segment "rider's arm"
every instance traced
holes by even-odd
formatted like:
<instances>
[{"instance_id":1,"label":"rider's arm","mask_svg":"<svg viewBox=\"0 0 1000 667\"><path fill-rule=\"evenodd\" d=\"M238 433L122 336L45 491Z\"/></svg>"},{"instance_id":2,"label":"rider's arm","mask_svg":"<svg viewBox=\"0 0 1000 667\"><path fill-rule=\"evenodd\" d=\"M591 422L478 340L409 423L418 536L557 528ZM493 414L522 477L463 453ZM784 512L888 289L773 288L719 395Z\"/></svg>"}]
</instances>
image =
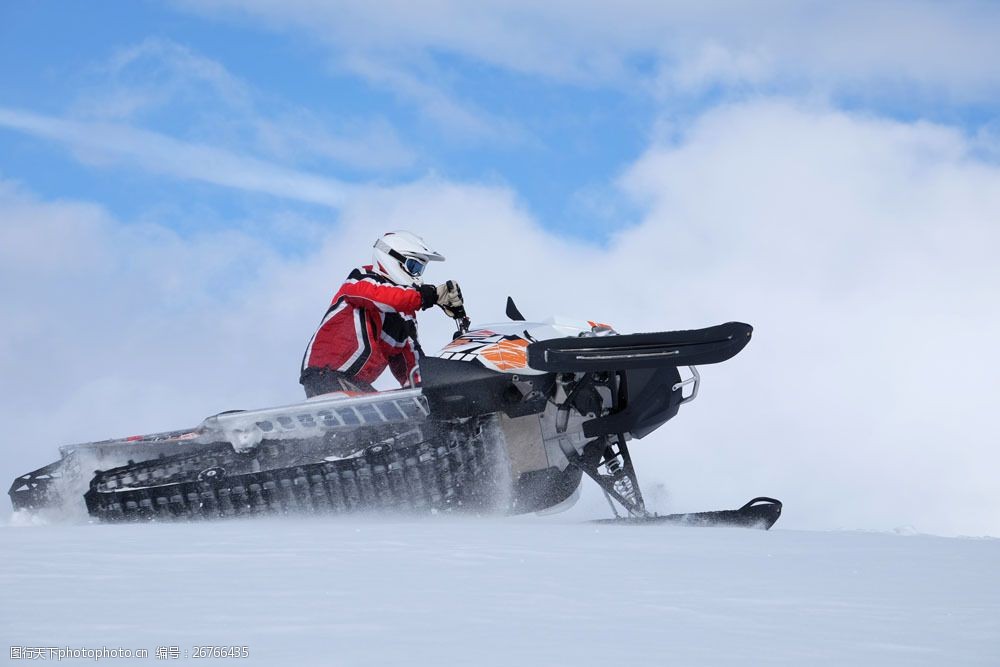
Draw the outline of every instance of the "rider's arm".
<instances>
[{"instance_id":1,"label":"rider's arm","mask_svg":"<svg viewBox=\"0 0 1000 667\"><path fill-rule=\"evenodd\" d=\"M425 285L420 288L381 284L369 278L350 279L341 287L340 295L355 307L386 312L396 312L408 314L414 314L418 309L431 307L436 301L436 291L433 286Z\"/></svg>"}]
</instances>

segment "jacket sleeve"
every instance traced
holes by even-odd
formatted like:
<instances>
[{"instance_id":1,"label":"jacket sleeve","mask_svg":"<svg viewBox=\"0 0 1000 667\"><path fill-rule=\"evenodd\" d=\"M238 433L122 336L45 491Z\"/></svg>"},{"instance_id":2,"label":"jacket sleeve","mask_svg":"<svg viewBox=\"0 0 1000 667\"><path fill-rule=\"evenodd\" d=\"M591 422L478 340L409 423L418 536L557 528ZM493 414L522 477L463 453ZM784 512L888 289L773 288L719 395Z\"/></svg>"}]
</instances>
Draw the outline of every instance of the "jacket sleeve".
<instances>
[{"instance_id":1,"label":"jacket sleeve","mask_svg":"<svg viewBox=\"0 0 1000 667\"><path fill-rule=\"evenodd\" d=\"M420 292L417 288L392 285L381 285L372 280L363 278L358 280L349 279L341 288L339 295L352 305L362 309L410 314L414 314L422 306L422 297Z\"/></svg>"}]
</instances>

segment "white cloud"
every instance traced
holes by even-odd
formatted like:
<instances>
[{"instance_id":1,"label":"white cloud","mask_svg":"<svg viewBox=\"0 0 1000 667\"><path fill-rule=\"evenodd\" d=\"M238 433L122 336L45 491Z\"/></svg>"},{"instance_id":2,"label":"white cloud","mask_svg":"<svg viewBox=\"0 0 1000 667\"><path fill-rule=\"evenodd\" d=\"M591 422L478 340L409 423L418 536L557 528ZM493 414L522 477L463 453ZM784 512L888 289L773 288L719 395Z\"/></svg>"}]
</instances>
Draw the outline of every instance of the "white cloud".
<instances>
[{"instance_id":1,"label":"white cloud","mask_svg":"<svg viewBox=\"0 0 1000 667\"><path fill-rule=\"evenodd\" d=\"M414 53L448 53L521 73L580 83L634 85L638 75L635 61L654 61L659 72L653 76L670 85L701 88L710 83L728 84L740 82L825 88L878 97L888 90L893 95L946 94L951 100L993 102L1000 86L1000 71L992 65L1000 59L1000 7L990 2L941 3L932 1L848 2L667 3L657 0L631 0L613 3L503 1L472 3L448 0L431 3L297 0L181 0L178 5L203 14L237 16L275 28L306 32L335 50L402 62Z\"/></svg>"},{"instance_id":2,"label":"white cloud","mask_svg":"<svg viewBox=\"0 0 1000 667\"><path fill-rule=\"evenodd\" d=\"M205 141L237 151L254 153L289 164L307 164L327 161L366 171L393 170L412 166L416 160L414 152L401 141L392 125L380 117L361 118L340 114L336 108L325 109L323 115L266 96L218 62L175 42L157 38L150 38L115 53L108 62L92 67L93 76L72 105L70 117L80 120L112 121L139 124L160 118L185 119L182 131L188 141Z\"/></svg>"},{"instance_id":3,"label":"white cloud","mask_svg":"<svg viewBox=\"0 0 1000 667\"><path fill-rule=\"evenodd\" d=\"M658 75L649 85L651 92L658 96L668 96L681 92L702 92L713 85L738 86L765 84L772 75L774 66L770 59L760 53L750 52L736 52L709 39L690 52L679 55L676 61L660 66Z\"/></svg>"},{"instance_id":4,"label":"white cloud","mask_svg":"<svg viewBox=\"0 0 1000 667\"><path fill-rule=\"evenodd\" d=\"M425 74L422 78L412 74L404 67L357 55L344 57L339 63L339 67L363 78L375 86L389 90L398 96L415 104L422 114L449 130L449 135L466 140L470 137L489 139L501 137L507 138L516 137L520 134L514 125L470 104L462 104L452 95L446 93L440 84L427 83L424 79L433 78Z\"/></svg>"},{"instance_id":5,"label":"white cloud","mask_svg":"<svg viewBox=\"0 0 1000 667\"><path fill-rule=\"evenodd\" d=\"M757 325L754 343L735 363L708 373L706 392L725 391L733 403L717 414L704 393L704 421L678 420L676 434L687 441L674 451L676 471L667 477L674 492L710 498L703 476L690 474L690 466L705 466L747 494L746 470L769 478L759 484L780 496L800 484L797 510L844 527L856 526L860 516L848 517L842 508L862 497L872 520L901 521L909 510L922 515L919 527L950 525L955 531L996 530L1000 500L986 471L1000 462L993 445L999 432L990 415L1000 393L990 377L1000 370L1000 354L979 343L1000 335L1000 318L992 306L1000 292L1000 270L991 255L1000 242L1000 168L970 158L974 148L955 131L925 124L903 125L780 104L759 104L722 109L706 115L678 145L653 147L624 177L625 186L648 202L651 212L641 228L622 234L616 249L635 266L669 266L657 294L637 298L679 327L678 315L692 324L739 317ZM955 500L941 504L933 499L940 493Z\"/></svg>"},{"instance_id":6,"label":"white cloud","mask_svg":"<svg viewBox=\"0 0 1000 667\"><path fill-rule=\"evenodd\" d=\"M223 103L227 107L248 111L253 108L253 92L247 84L231 73L221 63L203 56L180 44L160 38L148 38L142 42L117 51L106 65L98 67L104 86L125 96L134 96L137 102L119 107L105 105L105 94L94 94L83 99L79 106L100 118L130 119L143 110L164 106L173 98L195 94L197 101L203 104L209 99Z\"/></svg>"},{"instance_id":7,"label":"white cloud","mask_svg":"<svg viewBox=\"0 0 1000 667\"><path fill-rule=\"evenodd\" d=\"M1000 534L995 412L998 396L1000 318L994 306L1000 285L993 249L1000 246L1000 168L976 157L978 146L954 130L929 124L902 124L785 103L760 103L721 108L705 115L676 141L654 145L622 176L621 187L646 207L643 219L600 249L543 232L514 194L502 188L426 180L401 187L354 191L344 197L338 225L305 259L282 258L241 234L180 239L165 229L125 225L91 204L36 201L8 187L0 190L0 230L17 238L19 263L3 262L4 282L23 286L0 297L22 330L0 332L6 400L0 406L13 448L4 466L42 464L62 441L187 425L215 410L262 405L298 397L296 374L302 346L347 267L366 261L372 239L385 228L411 228L423 234L449 258L428 279L460 279L476 321L501 318L504 296L513 294L529 318L554 312L609 321L624 331L694 328L736 318L756 325L754 341L739 357L718 367L704 367L702 394L676 420L632 448L645 485L665 484L660 510L732 505L763 492L787 501L786 527L890 528L908 523L923 531ZM448 340L449 324L435 312L422 316L424 344L429 350ZM26 260L56 256L47 266ZM51 238L69 241L50 250Z\"/></svg>"},{"instance_id":8,"label":"white cloud","mask_svg":"<svg viewBox=\"0 0 1000 667\"><path fill-rule=\"evenodd\" d=\"M382 173L413 166L418 161L414 151L405 145L389 122L378 118L363 120L343 120L339 122L339 134L330 133L315 115L304 111L294 111L281 114L271 119L259 117L249 122L254 136L253 146L266 156L283 163L317 165L328 161L366 172Z\"/></svg>"},{"instance_id":9,"label":"white cloud","mask_svg":"<svg viewBox=\"0 0 1000 667\"><path fill-rule=\"evenodd\" d=\"M163 134L114 123L78 121L42 115L20 110L0 107L0 126L20 131L63 144L84 162L101 165L105 164L135 166L156 174L282 197L294 200L337 207L342 204L350 187L334 179L284 167L246 155L237 154L205 144L183 142Z\"/></svg>"}]
</instances>

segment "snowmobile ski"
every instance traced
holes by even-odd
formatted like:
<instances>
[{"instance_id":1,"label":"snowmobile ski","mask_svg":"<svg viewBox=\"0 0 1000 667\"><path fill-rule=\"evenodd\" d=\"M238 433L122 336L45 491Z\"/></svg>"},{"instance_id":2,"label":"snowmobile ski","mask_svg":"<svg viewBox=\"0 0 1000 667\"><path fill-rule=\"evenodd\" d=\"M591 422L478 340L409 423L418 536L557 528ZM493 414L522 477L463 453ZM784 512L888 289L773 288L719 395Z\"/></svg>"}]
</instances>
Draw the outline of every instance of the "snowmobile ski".
<instances>
[{"instance_id":1,"label":"snowmobile ski","mask_svg":"<svg viewBox=\"0 0 1000 667\"><path fill-rule=\"evenodd\" d=\"M783 504L777 499L766 497L758 497L749 501L739 509L662 515L634 516L595 520L594 523L607 524L636 524L640 525L659 524L668 524L703 527L732 527L751 528L769 530L780 517Z\"/></svg>"}]
</instances>

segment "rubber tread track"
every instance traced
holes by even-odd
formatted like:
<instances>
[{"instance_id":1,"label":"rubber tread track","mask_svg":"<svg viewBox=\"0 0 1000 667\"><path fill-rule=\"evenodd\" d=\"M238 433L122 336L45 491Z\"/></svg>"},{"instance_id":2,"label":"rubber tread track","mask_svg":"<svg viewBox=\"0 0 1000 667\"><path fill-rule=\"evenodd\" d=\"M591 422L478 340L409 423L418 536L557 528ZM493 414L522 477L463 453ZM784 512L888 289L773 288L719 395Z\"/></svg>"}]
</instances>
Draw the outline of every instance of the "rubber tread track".
<instances>
[{"instance_id":1,"label":"rubber tread track","mask_svg":"<svg viewBox=\"0 0 1000 667\"><path fill-rule=\"evenodd\" d=\"M157 459L98 473L85 497L89 513L103 521L128 521L208 519L278 513L343 513L359 511L488 511L493 496L488 455L481 437L449 446L427 442L394 449L383 445L368 448L360 457L229 475L226 468L247 469L250 459L224 444L194 453Z\"/></svg>"}]
</instances>

